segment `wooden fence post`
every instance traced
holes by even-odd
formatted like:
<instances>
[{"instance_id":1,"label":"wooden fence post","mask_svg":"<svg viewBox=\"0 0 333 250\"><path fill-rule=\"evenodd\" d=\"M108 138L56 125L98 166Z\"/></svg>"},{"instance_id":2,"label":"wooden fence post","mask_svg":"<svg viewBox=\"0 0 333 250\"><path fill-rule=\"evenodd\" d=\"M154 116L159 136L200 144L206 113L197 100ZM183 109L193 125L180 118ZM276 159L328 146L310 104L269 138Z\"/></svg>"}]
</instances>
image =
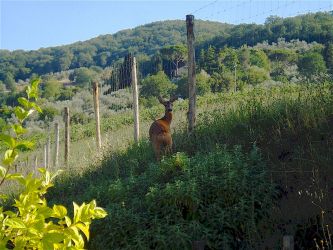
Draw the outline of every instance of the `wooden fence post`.
<instances>
[{"instance_id":1,"label":"wooden fence post","mask_svg":"<svg viewBox=\"0 0 333 250\"><path fill-rule=\"evenodd\" d=\"M36 154L34 162L34 169L36 173L38 166L38 158Z\"/></svg>"},{"instance_id":2,"label":"wooden fence post","mask_svg":"<svg viewBox=\"0 0 333 250\"><path fill-rule=\"evenodd\" d=\"M195 39L193 29L194 31L194 16L192 15L186 15L187 38L188 56L188 78L189 100L189 109L188 113L189 129L190 134L194 129L196 120L196 82L195 67L196 69L195 62L195 54L194 43Z\"/></svg>"},{"instance_id":3,"label":"wooden fence post","mask_svg":"<svg viewBox=\"0 0 333 250\"><path fill-rule=\"evenodd\" d=\"M47 149L46 154L46 168L50 168L51 166L51 142L50 133L49 133L46 146L46 151Z\"/></svg>"},{"instance_id":4,"label":"wooden fence post","mask_svg":"<svg viewBox=\"0 0 333 250\"><path fill-rule=\"evenodd\" d=\"M283 250L294 250L294 240L293 236L289 235L285 235L287 236L283 236Z\"/></svg>"},{"instance_id":5,"label":"wooden fence post","mask_svg":"<svg viewBox=\"0 0 333 250\"><path fill-rule=\"evenodd\" d=\"M44 164L43 168L47 168L47 144L45 144L44 147Z\"/></svg>"},{"instance_id":6,"label":"wooden fence post","mask_svg":"<svg viewBox=\"0 0 333 250\"><path fill-rule=\"evenodd\" d=\"M136 143L138 142L139 138L139 111L138 92L137 80L136 63L136 59L137 58L133 57L131 68L132 70L131 74L133 93L133 100L134 108L133 106L134 116L134 139Z\"/></svg>"},{"instance_id":7,"label":"wooden fence post","mask_svg":"<svg viewBox=\"0 0 333 250\"><path fill-rule=\"evenodd\" d=\"M96 128L96 139L97 149L100 149L101 147L101 138L100 121L99 103L99 89L97 81L94 81L93 84L93 90L94 108L95 112Z\"/></svg>"},{"instance_id":8,"label":"wooden fence post","mask_svg":"<svg viewBox=\"0 0 333 250\"><path fill-rule=\"evenodd\" d=\"M65 154L64 156L65 160L65 164L68 165L69 156L70 148L70 121L69 108L67 107L64 108L64 112L65 130Z\"/></svg>"},{"instance_id":9,"label":"wooden fence post","mask_svg":"<svg viewBox=\"0 0 333 250\"><path fill-rule=\"evenodd\" d=\"M59 134L59 124L57 121L55 124L55 144L54 161L54 167L56 168L58 167L59 157L59 139L60 141Z\"/></svg>"}]
</instances>

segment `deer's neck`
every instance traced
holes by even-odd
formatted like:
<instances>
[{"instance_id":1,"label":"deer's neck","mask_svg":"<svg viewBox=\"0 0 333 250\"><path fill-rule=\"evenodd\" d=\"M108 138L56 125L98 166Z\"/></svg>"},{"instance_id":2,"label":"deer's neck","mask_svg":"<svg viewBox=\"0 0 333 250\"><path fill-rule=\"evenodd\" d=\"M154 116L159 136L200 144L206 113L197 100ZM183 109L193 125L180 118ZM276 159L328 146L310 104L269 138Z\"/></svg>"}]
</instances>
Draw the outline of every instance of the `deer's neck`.
<instances>
[{"instance_id":1,"label":"deer's neck","mask_svg":"<svg viewBox=\"0 0 333 250\"><path fill-rule=\"evenodd\" d=\"M169 123L170 124L171 124L172 118L172 112L166 111L164 117L161 119Z\"/></svg>"}]
</instances>

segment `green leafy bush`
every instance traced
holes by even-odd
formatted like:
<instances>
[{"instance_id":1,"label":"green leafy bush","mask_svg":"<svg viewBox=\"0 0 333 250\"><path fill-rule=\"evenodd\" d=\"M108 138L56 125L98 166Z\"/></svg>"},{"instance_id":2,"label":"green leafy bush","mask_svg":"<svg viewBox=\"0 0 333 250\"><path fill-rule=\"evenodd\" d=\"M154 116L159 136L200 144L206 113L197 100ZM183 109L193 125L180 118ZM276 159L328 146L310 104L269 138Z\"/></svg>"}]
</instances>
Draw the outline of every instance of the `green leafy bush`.
<instances>
[{"instance_id":1,"label":"green leafy bush","mask_svg":"<svg viewBox=\"0 0 333 250\"><path fill-rule=\"evenodd\" d=\"M160 164L150 164L147 170L141 174L129 176L108 184L108 188L103 190L99 189L99 199L108 200L108 210L112 212L113 216L108 218L108 223L96 223L93 227L94 236L91 242L91 248L98 249L108 248L127 249L190 249L193 240L204 240L210 249L223 249L245 247L249 247L261 229L256 226L258 221L263 220L271 207L273 198L273 191L271 183L267 181L266 168L256 147L247 156L239 146L230 150L218 147L210 153L200 153L194 156L190 157L183 153L177 153L169 158L165 158Z\"/></svg>"},{"instance_id":2,"label":"green leafy bush","mask_svg":"<svg viewBox=\"0 0 333 250\"><path fill-rule=\"evenodd\" d=\"M3 166L0 166L0 186L6 181L14 181L21 186L20 192L14 201L12 210L5 210L4 207L0 207L0 249L83 249L85 244L90 238L89 228L93 219L103 218L108 214L101 208L96 206L96 202L94 200L87 204L85 202L80 206L74 203L74 218L70 218L65 207L61 205L53 205L53 207L48 207L45 195L48 189L53 186L52 181L60 173L51 174L44 169L38 169L42 177L35 177L31 174L24 176L18 173L12 174L10 171L21 151L27 150L33 148L33 142L22 139L22 136L27 133L27 129L22 126L23 122L36 110L42 112L40 108L32 99L38 100L38 87L40 80L36 79L28 87L26 91L28 98L21 97L17 100L21 105L14 108L14 112L17 119L17 123L11 125L8 130L0 134L0 140L7 146L2 161ZM0 197L4 201L8 198L6 194L2 193Z\"/></svg>"}]
</instances>

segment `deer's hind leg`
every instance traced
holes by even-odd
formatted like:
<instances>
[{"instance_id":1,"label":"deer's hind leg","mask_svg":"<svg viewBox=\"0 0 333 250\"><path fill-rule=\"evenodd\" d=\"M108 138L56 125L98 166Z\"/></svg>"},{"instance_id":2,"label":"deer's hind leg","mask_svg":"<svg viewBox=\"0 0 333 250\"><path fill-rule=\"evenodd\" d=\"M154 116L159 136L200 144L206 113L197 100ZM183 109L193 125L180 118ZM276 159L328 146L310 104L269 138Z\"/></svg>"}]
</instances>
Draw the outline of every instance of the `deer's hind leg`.
<instances>
[{"instance_id":1,"label":"deer's hind leg","mask_svg":"<svg viewBox=\"0 0 333 250\"><path fill-rule=\"evenodd\" d=\"M152 143L153 150L155 154L157 161L160 161L161 157L161 145L158 140L153 140Z\"/></svg>"},{"instance_id":2,"label":"deer's hind leg","mask_svg":"<svg viewBox=\"0 0 333 250\"><path fill-rule=\"evenodd\" d=\"M163 151L164 155L171 155L172 153L172 139L171 135L167 134L165 134L163 140L164 138L164 149Z\"/></svg>"}]
</instances>

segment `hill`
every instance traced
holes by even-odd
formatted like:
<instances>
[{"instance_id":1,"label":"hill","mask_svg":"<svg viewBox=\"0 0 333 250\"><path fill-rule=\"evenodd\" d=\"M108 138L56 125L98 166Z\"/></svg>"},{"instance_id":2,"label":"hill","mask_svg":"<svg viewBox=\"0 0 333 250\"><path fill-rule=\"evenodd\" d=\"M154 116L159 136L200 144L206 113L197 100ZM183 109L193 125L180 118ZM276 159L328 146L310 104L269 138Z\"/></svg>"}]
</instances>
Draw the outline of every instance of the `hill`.
<instances>
[{"instance_id":1,"label":"hill","mask_svg":"<svg viewBox=\"0 0 333 250\"><path fill-rule=\"evenodd\" d=\"M7 79L24 80L34 74L41 75L52 72L56 72L83 67L99 66L104 67L109 66L130 52L135 53L136 56L144 55L151 56L164 46L185 43L186 35L185 21L177 20L173 21L165 21L157 22L118 32L112 35L102 35L93 39L64 46L45 48L33 51L25 51L19 50L11 52L6 50L0 50L0 82ZM289 41L293 39L303 40L307 42L312 42L325 43L333 40L333 33L332 29L333 21L333 16L327 12L319 12L288 18L282 18L274 16L267 18L265 25L247 24L233 25L215 22L196 20L195 27L197 43L197 50L212 45L218 49L222 49L226 45L232 47L239 47L246 44L251 46L263 41L276 42L278 38L282 37Z\"/></svg>"},{"instance_id":2,"label":"hill","mask_svg":"<svg viewBox=\"0 0 333 250\"><path fill-rule=\"evenodd\" d=\"M177 20L172 21L165 21L157 22L118 32L112 35L104 35L82 42L78 42L64 46L45 48L33 51L27 51L17 50L12 52L5 50L0 50L0 80L4 80L8 74L16 79L25 79L33 74L41 75L52 72L57 72L82 67L89 67L94 65L102 67L109 66L118 59L123 57L130 52L137 54L143 54L151 56L164 46L182 43L186 42L186 32L185 21ZM205 41L223 33L232 26L231 25L215 22L196 20L196 33L198 41Z\"/></svg>"}]
</instances>

